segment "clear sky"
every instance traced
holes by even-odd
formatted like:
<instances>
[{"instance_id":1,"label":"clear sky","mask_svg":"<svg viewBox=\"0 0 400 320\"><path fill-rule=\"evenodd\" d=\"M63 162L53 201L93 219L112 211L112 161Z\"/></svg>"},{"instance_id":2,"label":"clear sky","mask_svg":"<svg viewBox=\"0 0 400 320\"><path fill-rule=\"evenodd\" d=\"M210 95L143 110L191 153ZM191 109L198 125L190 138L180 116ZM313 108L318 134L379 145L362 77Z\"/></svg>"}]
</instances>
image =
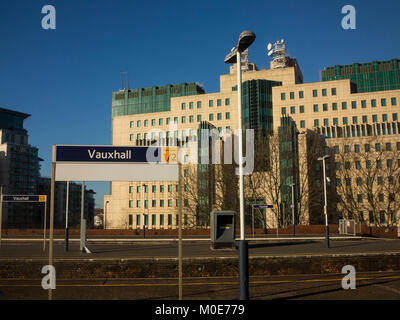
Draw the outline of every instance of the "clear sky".
<instances>
[{"instance_id":1,"label":"clear sky","mask_svg":"<svg viewBox=\"0 0 400 320\"><path fill-rule=\"evenodd\" d=\"M272 1L172 0L168 1L104 0L0 0L0 106L33 115L24 122L30 136L30 143L38 147L40 157L44 159L41 172L42 176L51 176L51 144L73 144L110 145L111 115L111 94L121 88L120 71L129 71L130 88L134 88L188 82L201 82L207 92L219 91L219 75L229 72L223 61L225 56L235 44L239 34L244 30L252 30L256 35L256 40L250 48L249 57L260 69L270 65L266 47L269 42L285 38L290 57L296 57L302 70L305 82L320 81L320 71L326 66L400 58L400 2L395 0L367 1ZM52 4L56 10L56 30L44 30L41 25L43 5ZM356 8L356 30L344 30L340 24L344 16L341 12L342 7L349 4ZM96 206L103 207L103 195L108 193L108 183L86 183L97 192Z\"/></svg>"}]
</instances>

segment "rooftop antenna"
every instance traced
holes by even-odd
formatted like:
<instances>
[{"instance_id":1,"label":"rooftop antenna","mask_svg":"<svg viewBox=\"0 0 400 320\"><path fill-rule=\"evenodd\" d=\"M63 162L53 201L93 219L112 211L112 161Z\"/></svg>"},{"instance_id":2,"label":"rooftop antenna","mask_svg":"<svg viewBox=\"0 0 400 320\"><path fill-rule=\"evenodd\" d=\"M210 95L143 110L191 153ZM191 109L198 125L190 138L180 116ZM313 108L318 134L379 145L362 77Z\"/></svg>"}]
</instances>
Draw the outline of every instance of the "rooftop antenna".
<instances>
[{"instance_id":1,"label":"rooftop antenna","mask_svg":"<svg viewBox=\"0 0 400 320\"><path fill-rule=\"evenodd\" d=\"M268 52L268 56L272 56L273 64L273 69L282 68L283 68L287 67L286 50L286 45L283 39L279 40L281 41L277 41L273 44L269 43L267 46Z\"/></svg>"},{"instance_id":2,"label":"rooftop antenna","mask_svg":"<svg viewBox=\"0 0 400 320\"><path fill-rule=\"evenodd\" d=\"M128 90L130 89L128 73L126 70L125 72L121 71L121 90ZM125 81L124 74L126 74L126 84ZM124 85L127 84L127 86Z\"/></svg>"}]
</instances>

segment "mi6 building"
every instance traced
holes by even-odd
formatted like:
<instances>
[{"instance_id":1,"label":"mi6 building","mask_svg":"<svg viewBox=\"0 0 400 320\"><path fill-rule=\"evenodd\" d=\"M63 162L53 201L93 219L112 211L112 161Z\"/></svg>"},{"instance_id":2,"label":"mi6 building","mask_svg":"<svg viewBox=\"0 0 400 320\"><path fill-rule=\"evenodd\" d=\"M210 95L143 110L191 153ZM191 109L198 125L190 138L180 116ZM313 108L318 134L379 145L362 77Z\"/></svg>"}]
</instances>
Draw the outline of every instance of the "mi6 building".
<instances>
[{"instance_id":1,"label":"mi6 building","mask_svg":"<svg viewBox=\"0 0 400 320\"><path fill-rule=\"evenodd\" d=\"M399 218L400 190L400 125L398 119L400 104L400 60L395 60L328 67L321 72L321 82L305 83L297 59L274 54L269 69L259 69L249 61L246 51L240 64L242 71L242 124L244 129L254 129L254 171L245 177L246 212L250 216L252 203L274 204L274 208L258 217L257 223L267 228L292 224L292 206L295 210L295 224L324 224L324 183L328 183L328 223L338 223L338 219L351 219L371 225L396 225ZM206 128L219 133L221 138L238 129L236 63L230 67L228 74L220 75L220 91L208 94L195 83L186 83L112 92L112 145L171 145L171 141L178 141L178 147L193 146L183 155L184 201L184 227L208 226L207 217L213 209L236 209L238 204L237 178L232 170L224 166L214 168L210 163L205 167L200 163L190 165L190 156L198 159L202 149L200 145L200 130ZM111 194L104 197L104 228L177 228L177 183L169 181L111 182ZM318 160L326 154L327 182L323 178L322 161ZM285 46L282 41L274 44L276 50Z\"/></svg>"}]
</instances>

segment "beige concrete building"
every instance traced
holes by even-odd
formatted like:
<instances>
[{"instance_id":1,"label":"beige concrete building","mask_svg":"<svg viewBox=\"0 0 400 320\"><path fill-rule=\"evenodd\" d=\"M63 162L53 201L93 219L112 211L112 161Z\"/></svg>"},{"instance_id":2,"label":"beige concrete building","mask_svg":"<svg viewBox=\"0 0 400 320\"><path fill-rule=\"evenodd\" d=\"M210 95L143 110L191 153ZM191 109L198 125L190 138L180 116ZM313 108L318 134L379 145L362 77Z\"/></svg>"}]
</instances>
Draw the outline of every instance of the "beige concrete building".
<instances>
[{"instance_id":1,"label":"beige concrete building","mask_svg":"<svg viewBox=\"0 0 400 320\"><path fill-rule=\"evenodd\" d=\"M345 138L351 140L354 147L357 141L376 136L397 143L396 138L400 143L398 115L400 104L400 89L365 92L356 92L353 79L344 79L311 83L303 83L303 76L295 59L290 59L290 64L283 68L276 68L272 62L270 69L259 70L251 63L243 67L242 79L244 88L243 117L244 127L276 133L283 117L290 117L294 122L299 132L315 132L323 137L324 145L332 152ZM123 90L113 93L112 145L149 145L156 140L163 144L168 138L178 138L184 141L195 141L200 123L207 122L222 132L235 130L238 122L236 80L236 67L231 65L229 74L220 75L220 92L206 93L195 84L183 84L132 90ZM165 181L147 182L111 182L111 194L104 197L104 228L142 228L144 223L149 228L175 228L177 220L176 182ZM298 140L300 152L308 152L303 135ZM306 218L296 219L302 223L312 222L307 208ZM331 215L337 215L336 206L331 206ZM184 170L189 156L189 151L184 158ZM315 185L314 181L306 181L307 185ZM338 205L339 211L344 211L343 206ZM303 193L309 196L311 191ZM301 197L296 201L305 201Z\"/></svg>"}]
</instances>

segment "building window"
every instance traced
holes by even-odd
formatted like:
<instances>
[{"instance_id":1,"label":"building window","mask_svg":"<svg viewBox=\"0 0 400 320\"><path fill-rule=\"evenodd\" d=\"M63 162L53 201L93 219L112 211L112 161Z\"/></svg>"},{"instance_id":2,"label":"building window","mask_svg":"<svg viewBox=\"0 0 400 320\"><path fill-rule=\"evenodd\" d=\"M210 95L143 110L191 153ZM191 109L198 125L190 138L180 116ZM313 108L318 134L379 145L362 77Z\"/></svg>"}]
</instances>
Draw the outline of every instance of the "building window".
<instances>
[{"instance_id":1,"label":"building window","mask_svg":"<svg viewBox=\"0 0 400 320\"><path fill-rule=\"evenodd\" d=\"M324 126L327 126L325 127L329 126L329 121L327 118L323 120Z\"/></svg>"},{"instance_id":2,"label":"building window","mask_svg":"<svg viewBox=\"0 0 400 320\"><path fill-rule=\"evenodd\" d=\"M182 103L181 105L181 109L184 110L186 109L186 103Z\"/></svg>"},{"instance_id":3,"label":"building window","mask_svg":"<svg viewBox=\"0 0 400 320\"><path fill-rule=\"evenodd\" d=\"M217 113L217 120L222 120L222 113Z\"/></svg>"},{"instance_id":4,"label":"building window","mask_svg":"<svg viewBox=\"0 0 400 320\"><path fill-rule=\"evenodd\" d=\"M357 102L356 101L352 101L351 105L352 103L352 109L356 109L357 107Z\"/></svg>"},{"instance_id":5,"label":"building window","mask_svg":"<svg viewBox=\"0 0 400 320\"><path fill-rule=\"evenodd\" d=\"M346 110L347 108L347 102L342 102L342 110Z\"/></svg>"},{"instance_id":6,"label":"building window","mask_svg":"<svg viewBox=\"0 0 400 320\"><path fill-rule=\"evenodd\" d=\"M361 102L361 106L362 108L366 108L367 104L366 106L366 100L362 100Z\"/></svg>"},{"instance_id":7,"label":"building window","mask_svg":"<svg viewBox=\"0 0 400 320\"><path fill-rule=\"evenodd\" d=\"M299 91L299 97L300 99L304 98L304 92L303 91Z\"/></svg>"},{"instance_id":8,"label":"building window","mask_svg":"<svg viewBox=\"0 0 400 320\"><path fill-rule=\"evenodd\" d=\"M281 109L281 113L282 115L286 115L286 107L282 107Z\"/></svg>"},{"instance_id":9,"label":"building window","mask_svg":"<svg viewBox=\"0 0 400 320\"><path fill-rule=\"evenodd\" d=\"M381 148L380 143L376 143L375 146L375 150L376 152L380 152L381 150Z\"/></svg>"},{"instance_id":10,"label":"building window","mask_svg":"<svg viewBox=\"0 0 400 320\"><path fill-rule=\"evenodd\" d=\"M328 111L328 104L323 104L323 111Z\"/></svg>"},{"instance_id":11,"label":"building window","mask_svg":"<svg viewBox=\"0 0 400 320\"><path fill-rule=\"evenodd\" d=\"M338 118L333 118L333 124L337 126L338 124Z\"/></svg>"},{"instance_id":12,"label":"building window","mask_svg":"<svg viewBox=\"0 0 400 320\"><path fill-rule=\"evenodd\" d=\"M230 112L226 112L225 115L225 117L228 121L230 118Z\"/></svg>"},{"instance_id":13,"label":"building window","mask_svg":"<svg viewBox=\"0 0 400 320\"><path fill-rule=\"evenodd\" d=\"M364 147L365 152L370 152L370 144L365 144Z\"/></svg>"},{"instance_id":14,"label":"building window","mask_svg":"<svg viewBox=\"0 0 400 320\"><path fill-rule=\"evenodd\" d=\"M332 103L332 110L336 111L337 109L337 103Z\"/></svg>"},{"instance_id":15,"label":"building window","mask_svg":"<svg viewBox=\"0 0 400 320\"><path fill-rule=\"evenodd\" d=\"M397 105L397 101L395 97L393 98L391 98L391 104L392 106L396 106Z\"/></svg>"},{"instance_id":16,"label":"building window","mask_svg":"<svg viewBox=\"0 0 400 320\"><path fill-rule=\"evenodd\" d=\"M230 100L231 99L227 98L225 100L225 105L228 106L230 105Z\"/></svg>"},{"instance_id":17,"label":"building window","mask_svg":"<svg viewBox=\"0 0 400 320\"><path fill-rule=\"evenodd\" d=\"M168 207L172 207L173 206L173 202L172 199L169 199L168 202Z\"/></svg>"},{"instance_id":18,"label":"building window","mask_svg":"<svg viewBox=\"0 0 400 320\"><path fill-rule=\"evenodd\" d=\"M304 113L304 105L300 105L299 107L300 113Z\"/></svg>"},{"instance_id":19,"label":"building window","mask_svg":"<svg viewBox=\"0 0 400 320\"><path fill-rule=\"evenodd\" d=\"M300 122L300 126L301 128L305 128L305 120L301 120Z\"/></svg>"},{"instance_id":20,"label":"building window","mask_svg":"<svg viewBox=\"0 0 400 320\"><path fill-rule=\"evenodd\" d=\"M371 101L371 105L372 107L376 107L376 99L372 99Z\"/></svg>"},{"instance_id":21,"label":"building window","mask_svg":"<svg viewBox=\"0 0 400 320\"><path fill-rule=\"evenodd\" d=\"M181 124L186 123L186 116L182 116L181 119L181 123L183 123Z\"/></svg>"},{"instance_id":22,"label":"building window","mask_svg":"<svg viewBox=\"0 0 400 320\"><path fill-rule=\"evenodd\" d=\"M164 214L160 214L160 226L164 226Z\"/></svg>"},{"instance_id":23,"label":"building window","mask_svg":"<svg viewBox=\"0 0 400 320\"><path fill-rule=\"evenodd\" d=\"M336 88L331 88L331 94L332 96L336 96L337 92Z\"/></svg>"},{"instance_id":24,"label":"building window","mask_svg":"<svg viewBox=\"0 0 400 320\"><path fill-rule=\"evenodd\" d=\"M217 99L217 106L221 106L222 104L222 103L221 99Z\"/></svg>"},{"instance_id":25,"label":"building window","mask_svg":"<svg viewBox=\"0 0 400 320\"><path fill-rule=\"evenodd\" d=\"M194 121L194 116L192 115L190 116L189 117L189 123L193 123Z\"/></svg>"},{"instance_id":26,"label":"building window","mask_svg":"<svg viewBox=\"0 0 400 320\"><path fill-rule=\"evenodd\" d=\"M134 128L134 121L130 121L130 128Z\"/></svg>"},{"instance_id":27,"label":"building window","mask_svg":"<svg viewBox=\"0 0 400 320\"><path fill-rule=\"evenodd\" d=\"M372 122L375 123L377 122L377 115L372 115Z\"/></svg>"},{"instance_id":28,"label":"building window","mask_svg":"<svg viewBox=\"0 0 400 320\"><path fill-rule=\"evenodd\" d=\"M348 123L348 118L347 117L343 117L342 121L343 119L343 125L347 125Z\"/></svg>"},{"instance_id":29,"label":"building window","mask_svg":"<svg viewBox=\"0 0 400 320\"><path fill-rule=\"evenodd\" d=\"M193 102L189 102L189 109L193 109L194 107L194 103Z\"/></svg>"},{"instance_id":30,"label":"building window","mask_svg":"<svg viewBox=\"0 0 400 320\"><path fill-rule=\"evenodd\" d=\"M213 100L209 100L209 107L213 107Z\"/></svg>"},{"instance_id":31,"label":"building window","mask_svg":"<svg viewBox=\"0 0 400 320\"><path fill-rule=\"evenodd\" d=\"M319 127L319 120L317 119L314 120L314 125L315 127Z\"/></svg>"},{"instance_id":32,"label":"building window","mask_svg":"<svg viewBox=\"0 0 400 320\"><path fill-rule=\"evenodd\" d=\"M197 115L197 122L201 122L201 115Z\"/></svg>"},{"instance_id":33,"label":"building window","mask_svg":"<svg viewBox=\"0 0 400 320\"><path fill-rule=\"evenodd\" d=\"M294 92L290 92L290 99L294 99L295 97L295 93Z\"/></svg>"},{"instance_id":34,"label":"building window","mask_svg":"<svg viewBox=\"0 0 400 320\"><path fill-rule=\"evenodd\" d=\"M290 112L291 114L295 114L295 107L293 106L290 107Z\"/></svg>"},{"instance_id":35,"label":"building window","mask_svg":"<svg viewBox=\"0 0 400 320\"><path fill-rule=\"evenodd\" d=\"M163 193L165 188L164 189L164 185L160 185L160 192Z\"/></svg>"},{"instance_id":36,"label":"building window","mask_svg":"<svg viewBox=\"0 0 400 320\"><path fill-rule=\"evenodd\" d=\"M214 118L213 114L209 114L209 121L213 121L214 119Z\"/></svg>"},{"instance_id":37,"label":"building window","mask_svg":"<svg viewBox=\"0 0 400 320\"><path fill-rule=\"evenodd\" d=\"M398 114L397 113L393 113L392 115L392 119L393 121L397 121L398 119Z\"/></svg>"},{"instance_id":38,"label":"building window","mask_svg":"<svg viewBox=\"0 0 400 320\"><path fill-rule=\"evenodd\" d=\"M313 97L317 97L318 95L318 91L317 90L313 90Z\"/></svg>"},{"instance_id":39,"label":"building window","mask_svg":"<svg viewBox=\"0 0 400 320\"><path fill-rule=\"evenodd\" d=\"M160 201L160 207L164 207L164 201L162 198Z\"/></svg>"},{"instance_id":40,"label":"building window","mask_svg":"<svg viewBox=\"0 0 400 320\"><path fill-rule=\"evenodd\" d=\"M285 93L281 93L281 100L285 100L286 98L286 94Z\"/></svg>"},{"instance_id":41,"label":"building window","mask_svg":"<svg viewBox=\"0 0 400 320\"><path fill-rule=\"evenodd\" d=\"M357 116L353 116L352 119L353 124L357 124L358 121Z\"/></svg>"},{"instance_id":42,"label":"building window","mask_svg":"<svg viewBox=\"0 0 400 320\"><path fill-rule=\"evenodd\" d=\"M154 214L152 214L152 225L155 226L156 224L156 215Z\"/></svg>"},{"instance_id":43,"label":"building window","mask_svg":"<svg viewBox=\"0 0 400 320\"><path fill-rule=\"evenodd\" d=\"M327 96L327 89L322 89L322 96Z\"/></svg>"},{"instance_id":44,"label":"building window","mask_svg":"<svg viewBox=\"0 0 400 320\"><path fill-rule=\"evenodd\" d=\"M360 145L356 144L354 146L355 153L359 153L360 151Z\"/></svg>"},{"instance_id":45,"label":"building window","mask_svg":"<svg viewBox=\"0 0 400 320\"><path fill-rule=\"evenodd\" d=\"M152 200L152 207L156 207L156 203L157 201L156 200Z\"/></svg>"},{"instance_id":46,"label":"building window","mask_svg":"<svg viewBox=\"0 0 400 320\"><path fill-rule=\"evenodd\" d=\"M381 106L384 107L388 104L386 104L386 99L384 98L382 98L381 101Z\"/></svg>"},{"instance_id":47,"label":"building window","mask_svg":"<svg viewBox=\"0 0 400 320\"><path fill-rule=\"evenodd\" d=\"M137 127L141 127L141 120L138 120L137 123Z\"/></svg>"},{"instance_id":48,"label":"building window","mask_svg":"<svg viewBox=\"0 0 400 320\"><path fill-rule=\"evenodd\" d=\"M387 114L382 114L382 120L383 122L387 122Z\"/></svg>"},{"instance_id":49,"label":"building window","mask_svg":"<svg viewBox=\"0 0 400 320\"><path fill-rule=\"evenodd\" d=\"M198 101L197 104L197 108L200 109L202 104L201 101Z\"/></svg>"},{"instance_id":50,"label":"building window","mask_svg":"<svg viewBox=\"0 0 400 320\"><path fill-rule=\"evenodd\" d=\"M313 108L314 112L318 112L318 104L314 104Z\"/></svg>"},{"instance_id":51,"label":"building window","mask_svg":"<svg viewBox=\"0 0 400 320\"><path fill-rule=\"evenodd\" d=\"M367 123L367 117L368 116L364 115L362 117L362 123Z\"/></svg>"},{"instance_id":52,"label":"building window","mask_svg":"<svg viewBox=\"0 0 400 320\"><path fill-rule=\"evenodd\" d=\"M130 134L130 141L134 141L134 134Z\"/></svg>"}]
</instances>

